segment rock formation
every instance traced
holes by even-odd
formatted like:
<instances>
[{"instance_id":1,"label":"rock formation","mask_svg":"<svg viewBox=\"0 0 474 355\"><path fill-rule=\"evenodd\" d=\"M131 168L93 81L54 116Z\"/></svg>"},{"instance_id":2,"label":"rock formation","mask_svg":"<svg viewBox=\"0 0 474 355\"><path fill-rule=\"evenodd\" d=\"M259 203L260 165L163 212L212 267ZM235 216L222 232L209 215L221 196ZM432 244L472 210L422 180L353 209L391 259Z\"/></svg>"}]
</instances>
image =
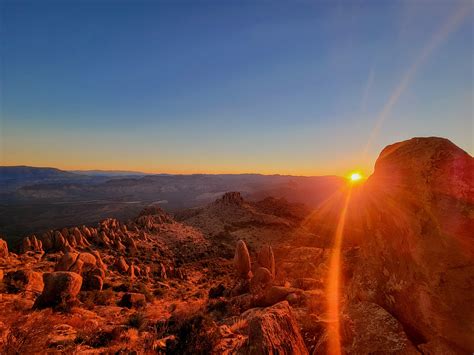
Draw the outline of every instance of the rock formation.
<instances>
[{"instance_id":1,"label":"rock formation","mask_svg":"<svg viewBox=\"0 0 474 355\"><path fill-rule=\"evenodd\" d=\"M32 236L24 238L21 248L21 252L24 253L31 251L32 252L41 253L43 252L42 241L37 239L36 235L32 235Z\"/></svg>"},{"instance_id":2,"label":"rock formation","mask_svg":"<svg viewBox=\"0 0 474 355\"><path fill-rule=\"evenodd\" d=\"M360 263L356 267L350 290L353 298L380 304L400 321L415 344L430 347L430 343L441 343L452 344L452 348L470 352L474 347L474 312L466 312L474 303L474 221L473 217L474 205L474 158L447 140L439 138L415 138L408 141L397 143L385 148L376 162L374 174L367 181L364 194L357 201L357 209L369 211L366 217L370 224L365 230L366 237L362 238ZM385 201L382 206L375 201ZM434 345L434 354L439 351Z\"/></svg>"},{"instance_id":3,"label":"rock formation","mask_svg":"<svg viewBox=\"0 0 474 355\"><path fill-rule=\"evenodd\" d=\"M8 246L5 240L4 240L0 238L0 258L7 258L9 253L8 250Z\"/></svg>"},{"instance_id":4,"label":"rock formation","mask_svg":"<svg viewBox=\"0 0 474 355\"><path fill-rule=\"evenodd\" d=\"M69 302L74 301L80 290L82 285L82 278L78 273L63 271L58 271L51 273L46 273L43 275L44 285L43 291L36 301L34 307L39 308L54 307Z\"/></svg>"},{"instance_id":5,"label":"rock formation","mask_svg":"<svg viewBox=\"0 0 474 355\"><path fill-rule=\"evenodd\" d=\"M240 193L241 192L226 192L220 199L216 201L216 204L231 205L242 205L244 202L244 200Z\"/></svg>"},{"instance_id":6,"label":"rock formation","mask_svg":"<svg viewBox=\"0 0 474 355\"><path fill-rule=\"evenodd\" d=\"M309 354L305 345L297 324L290 307L288 303L284 301L255 314L248 319L249 328L248 333L249 335L247 344L238 351L239 354Z\"/></svg>"},{"instance_id":7,"label":"rock formation","mask_svg":"<svg viewBox=\"0 0 474 355\"><path fill-rule=\"evenodd\" d=\"M269 245L264 245L257 254L257 262L263 267L269 270L273 278L274 276L275 278L275 261L272 247Z\"/></svg>"},{"instance_id":8,"label":"rock formation","mask_svg":"<svg viewBox=\"0 0 474 355\"><path fill-rule=\"evenodd\" d=\"M251 265L250 256L246 245L244 241L240 240L237 243L235 252L234 261L235 269L238 277L245 279L249 279L251 275L250 276L251 270Z\"/></svg>"}]
</instances>

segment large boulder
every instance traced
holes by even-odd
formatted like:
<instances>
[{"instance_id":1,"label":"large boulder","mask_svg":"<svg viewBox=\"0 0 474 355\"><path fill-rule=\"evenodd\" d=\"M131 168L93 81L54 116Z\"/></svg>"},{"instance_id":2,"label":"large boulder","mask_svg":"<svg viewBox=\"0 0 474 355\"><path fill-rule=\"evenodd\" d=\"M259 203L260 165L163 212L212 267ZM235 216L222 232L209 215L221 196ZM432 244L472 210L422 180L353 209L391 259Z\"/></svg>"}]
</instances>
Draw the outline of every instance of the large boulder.
<instances>
[{"instance_id":1,"label":"large boulder","mask_svg":"<svg viewBox=\"0 0 474 355\"><path fill-rule=\"evenodd\" d=\"M246 244L242 239L237 242L234 259L234 264L237 275L241 278L246 279L250 278L251 269L251 265L250 256Z\"/></svg>"},{"instance_id":2,"label":"large boulder","mask_svg":"<svg viewBox=\"0 0 474 355\"><path fill-rule=\"evenodd\" d=\"M397 320L381 307L375 304L366 302L361 302L350 307L348 313L354 333L350 343L347 348L347 353L352 354L372 354L377 353L382 354L419 354L418 350L415 348L406 335L402 326Z\"/></svg>"},{"instance_id":3,"label":"large boulder","mask_svg":"<svg viewBox=\"0 0 474 355\"><path fill-rule=\"evenodd\" d=\"M50 273L46 273L43 275L44 287L42 294L37 299L34 306L36 308L54 307L67 302L74 300L80 291L82 284L82 278L78 273L63 271L57 271Z\"/></svg>"},{"instance_id":4,"label":"large boulder","mask_svg":"<svg viewBox=\"0 0 474 355\"><path fill-rule=\"evenodd\" d=\"M355 240L360 244L360 262L356 265L348 292L353 301L365 301L379 304L398 319L417 345L433 343L430 349L434 353L441 353L444 346L436 348L437 344L447 343L452 349L470 352L474 349L474 312L470 311L474 301L474 159L467 153L446 139L438 138L416 138L395 144L384 149L377 160L374 173L359 191L355 191L347 212L345 238ZM351 228L357 226L358 233Z\"/></svg>"},{"instance_id":5,"label":"large boulder","mask_svg":"<svg viewBox=\"0 0 474 355\"><path fill-rule=\"evenodd\" d=\"M66 252L58 262L55 268L55 271L72 271L81 274L88 271L99 267L96 256L90 253L84 252L79 253L73 252Z\"/></svg>"},{"instance_id":6,"label":"large boulder","mask_svg":"<svg viewBox=\"0 0 474 355\"><path fill-rule=\"evenodd\" d=\"M288 302L284 301L273 306L253 312L248 311L248 341L238 351L239 354L308 354L308 352Z\"/></svg>"}]
</instances>

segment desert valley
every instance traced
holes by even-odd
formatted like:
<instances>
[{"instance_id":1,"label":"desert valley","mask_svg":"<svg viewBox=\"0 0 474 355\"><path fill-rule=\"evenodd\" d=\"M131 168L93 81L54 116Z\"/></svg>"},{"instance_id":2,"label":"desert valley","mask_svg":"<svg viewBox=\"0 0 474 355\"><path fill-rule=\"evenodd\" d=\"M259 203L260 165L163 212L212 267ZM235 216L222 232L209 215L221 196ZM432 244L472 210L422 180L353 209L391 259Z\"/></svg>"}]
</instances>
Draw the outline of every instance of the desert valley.
<instances>
[{"instance_id":1,"label":"desert valley","mask_svg":"<svg viewBox=\"0 0 474 355\"><path fill-rule=\"evenodd\" d=\"M206 177L168 176L166 183L158 183L162 177L126 177L127 185L141 187L134 193L146 196L151 188L157 191L152 200L172 200L183 179L201 180L186 188L193 191L194 201L184 208L168 208L167 204L139 204L126 211L127 218L111 218L118 211L106 209L103 213L111 215L96 223L60 223L49 229L39 226L38 231L30 230L21 237L4 234L0 246L0 353L72 353L325 354L470 354L474 348L474 239L474 158L445 138L415 138L388 146L380 154L373 173L366 181L352 182L337 178L315 178L315 194L305 199L303 178L250 176ZM118 185L122 194L125 181L116 177L77 185L92 195L96 186ZM35 183L4 192L10 194L35 193L45 199L47 187ZM73 199L73 184L61 181L60 198ZM8 219L3 212L1 228L8 231ZM194 198L199 194L207 197L200 205ZM139 179L152 180L154 184L139 185ZM19 174L9 183L18 182L23 175ZM273 181L259 186L258 179Z\"/></svg>"}]
</instances>

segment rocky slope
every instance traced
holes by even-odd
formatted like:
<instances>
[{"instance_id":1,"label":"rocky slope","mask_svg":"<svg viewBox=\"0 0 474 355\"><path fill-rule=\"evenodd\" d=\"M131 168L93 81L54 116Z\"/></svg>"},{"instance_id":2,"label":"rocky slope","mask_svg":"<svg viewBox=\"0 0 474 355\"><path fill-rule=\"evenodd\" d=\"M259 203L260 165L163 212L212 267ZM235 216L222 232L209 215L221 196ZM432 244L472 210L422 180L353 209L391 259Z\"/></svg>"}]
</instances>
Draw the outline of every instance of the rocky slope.
<instances>
[{"instance_id":1,"label":"rocky slope","mask_svg":"<svg viewBox=\"0 0 474 355\"><path fill-rule=\"evenodd\" d=\"M205 207L185 210L172 216L155 206L147 207L132 220L106 219L94 226L81 226L52 230L25 238L18 253L13 253L4 241L0 243L0 353L114 353L118 352L223 354L324 353L332 351L333 335L337 332L341 352L349 354L452 354L472 352L473 314L470 310L473 303L473 158L446 140L434 138L418 138L387 147L381 154L372 177L362 185L348 186L323 204L317 211L280 199L268 198L258 202L247 201L237 192L226 193ZM340 259L340 281L339 312L336 320L329 311L332 298L327 299L331 260L340 251L334 247L334 233L347 200L347 208Z\"/></svg>"}]
</instances>

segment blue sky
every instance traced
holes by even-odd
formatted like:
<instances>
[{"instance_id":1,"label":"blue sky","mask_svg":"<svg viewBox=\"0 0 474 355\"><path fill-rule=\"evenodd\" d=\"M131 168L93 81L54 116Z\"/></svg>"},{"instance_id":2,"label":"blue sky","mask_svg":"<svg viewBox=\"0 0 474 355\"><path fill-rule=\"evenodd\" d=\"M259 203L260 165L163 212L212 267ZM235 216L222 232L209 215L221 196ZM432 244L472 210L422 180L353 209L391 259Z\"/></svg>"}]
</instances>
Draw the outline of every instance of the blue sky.
<instances>
[{"instance_id":1,"label":"blue sky","mask_svg":"<svg viewBox=\"0 0 474 355\"><path fill-rule=\"evenodd\" d=\"M0 164L50 166L68 169L129 169L153 172L250 172L299 174L304 175L343 174L356 168L369 173L380 150L388 144L415 136L444 136L472 154L473 150L473 4L469 1L169 1L1 1L1 139ZM409 77L401 93L382 120L381 128L372 133L384 109L404 77ZM415 70L407 76L415 62Z\"/></svg>"}]
</instances>

